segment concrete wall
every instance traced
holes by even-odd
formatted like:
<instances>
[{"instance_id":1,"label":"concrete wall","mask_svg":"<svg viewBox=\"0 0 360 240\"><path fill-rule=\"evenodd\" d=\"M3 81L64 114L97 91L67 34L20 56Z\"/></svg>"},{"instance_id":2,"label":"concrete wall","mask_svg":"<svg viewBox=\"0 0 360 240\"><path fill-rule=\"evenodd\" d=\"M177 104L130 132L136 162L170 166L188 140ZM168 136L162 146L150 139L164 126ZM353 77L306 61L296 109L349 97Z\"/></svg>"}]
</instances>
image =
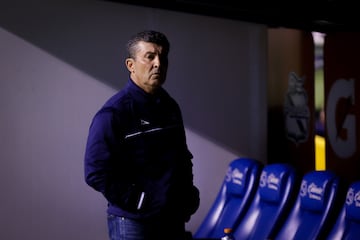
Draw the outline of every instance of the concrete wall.
<instances>
[{"instance_id":1,"label":"concrete wall","mask_svg":"<svg viewBox=\"0 0 360 240\"><path fill-rule=\"evenodd\" d=\"M240 156L252 157L266 162L266 73L267 31L265 26L248 23L170 11L132 6L103 1L78 1L45 3L37 2L19 4L15 2L2 4L0 11L0 160L0 187L2 191L0 205L0 239L12 240L27 239L77 240L82 239L94 240L107 239L106 216L106 202L104 198L85 184L83 174L83 157L88 128L93 115L103 102L123 86L128 77L124 64L124 45L130 35L140 30L150 28L166 32L171 42L170 65L166 87L182 107L189 146L194 155L194 166L195 182L201 192L201 206L186 227L191 231L195 232L207 212L219 189L229 162Z\"/></svg>"}]
</instances>

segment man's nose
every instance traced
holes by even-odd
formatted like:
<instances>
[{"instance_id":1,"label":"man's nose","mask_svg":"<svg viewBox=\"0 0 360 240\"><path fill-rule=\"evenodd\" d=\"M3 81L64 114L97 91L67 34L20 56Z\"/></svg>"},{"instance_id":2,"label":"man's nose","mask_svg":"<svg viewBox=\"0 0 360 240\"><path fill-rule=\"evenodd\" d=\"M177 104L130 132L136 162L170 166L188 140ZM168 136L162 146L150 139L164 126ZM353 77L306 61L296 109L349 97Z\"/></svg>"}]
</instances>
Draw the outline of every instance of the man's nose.
<instances>
[{"instance_id":1,"label":"man's nose","mask_svg":"<svg viewBox=\"0 0 360 240\"><path fill-rule=\"evenodd\" d=\"M159 68L161 64L160 57L158 56L156 56L154 60L154 67Z\"/></svg>"}]
</instances>

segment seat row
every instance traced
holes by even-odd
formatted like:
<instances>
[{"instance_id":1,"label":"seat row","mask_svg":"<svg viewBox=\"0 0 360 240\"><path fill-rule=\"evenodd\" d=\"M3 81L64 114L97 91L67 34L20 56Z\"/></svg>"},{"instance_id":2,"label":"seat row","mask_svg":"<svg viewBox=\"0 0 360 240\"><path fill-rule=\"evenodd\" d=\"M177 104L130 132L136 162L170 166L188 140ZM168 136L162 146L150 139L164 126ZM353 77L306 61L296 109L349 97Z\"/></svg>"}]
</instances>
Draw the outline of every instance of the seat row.
<instances>
[{"instance_id":1,"label":"seat row","mask_svg":"<svg viewBox=\"0 0 360 240\"><path fill-rule=\"evenodd\" d=\"M317 171L316 170L300 175L291 165L283 163L276 163L264 165L258 161L250 158L237 158L230 163L222 185L212 205L200 226L193 235L193 239L197 240L212 239L220 239L223 235L224 228L232 228L235 239L240 240L301 240L326 239L330 240L343 239L359 239L360 233L360 181L345 186L339 176L329 170Z\"/></svg>"}]
</instances>

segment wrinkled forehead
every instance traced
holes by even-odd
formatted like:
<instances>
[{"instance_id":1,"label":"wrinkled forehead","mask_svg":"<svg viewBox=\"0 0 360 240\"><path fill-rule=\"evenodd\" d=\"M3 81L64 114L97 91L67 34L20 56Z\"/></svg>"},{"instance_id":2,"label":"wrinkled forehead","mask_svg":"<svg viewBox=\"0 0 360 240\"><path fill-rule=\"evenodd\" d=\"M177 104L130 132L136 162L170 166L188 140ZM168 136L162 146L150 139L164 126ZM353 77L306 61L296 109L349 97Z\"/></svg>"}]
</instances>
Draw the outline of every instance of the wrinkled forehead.
<instances>
[{"instance_id":1,"label":"wrinkled forehead","mask_svg":"<svg viewBox=\"0 0 360 240\"><path fill-rule=\"evenodd\" d=\"M142 41L139 41L136 47L136 52L149 52L153 53L162 54L163 52L163 47L155 43Z\"/></svg>"},{"instance_id":2,"label":"wrinkled forehead","mask_svg":"<svg viewBox=\"0 0 360 240\"><path fill-rule=\"evenodd\" d=\"M140 56L145 57L151 55L157 55L161 57L161 58L165 58L167 57L167 53L162 46L159 45L155 43L140 41L136 46L134 49L134 56Z\"/></svg>"}]
</instances>

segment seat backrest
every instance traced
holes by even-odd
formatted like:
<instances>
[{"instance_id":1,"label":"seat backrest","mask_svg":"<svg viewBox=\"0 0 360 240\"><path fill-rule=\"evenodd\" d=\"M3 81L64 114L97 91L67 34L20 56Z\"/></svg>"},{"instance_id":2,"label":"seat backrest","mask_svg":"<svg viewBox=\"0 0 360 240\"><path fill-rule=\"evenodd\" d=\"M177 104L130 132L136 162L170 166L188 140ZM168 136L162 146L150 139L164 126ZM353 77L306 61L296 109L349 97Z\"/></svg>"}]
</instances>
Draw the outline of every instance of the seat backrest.
<instances>
[{"instance_id":1,"label":"seat backrest","mask_svg":"<svg viewBox=\"0 0 360 240\"><path fill-rule=\"evenodd\" d=\"M235 239L249 239L257 240L272 239L280 228L286 217L290 209L295 200L299 187L298 175L295 170L291 165L280 163L275 163L273 164L268 164L263 168L258 188L254 199L244 217L240 222L238 226L235 227L234 232Z\"/></svg>"},{"instance_id":2,"label":"seat backrest","mask_svg":"<svg viewBox=\"0 0 360 240\"><path fill-rule=\"evenodd\" d=\"M327 238L329 240L340 240L344 239L351 240L355 240L359 239L360 235L360 181L356 181L351 183L349 187L346 195L346 199L344 203L340 213L332 229Z\"/></svg>"},{"instance_id":3,"label":"seat backrest","mask_svg":"<svg viewBox=\"0 0 360 240\"><path fill-rule=\"evenodd\" d=\"M239 158L234 160L229 164L227 172L220 190L215 200L206 216L198 229L193 236L194 239L205 238L220 238L224 234L223 230L228 227L233 228L233 226L237 224L238 220L241 219L248 208L255 194L263 164L254 159L248 158Z\"/></svg>"},{"instance_id":4,"label":"seat backrest","mask_svg":"<svg viewBox=\"0 0 360 240\"><path fill-rule=\"evenodd\" d=\"M312 171L304 175L301 184L299 192L295 203L280 231L275 238L277 240L303 240L324 239L329 231L331 226L333 223L333 219L338 213L338 205L341 198L340 193L342 192L340 188L340 178L332 172L328 170L324 170L320 171Z\"/></svg>"}]
</instances>

